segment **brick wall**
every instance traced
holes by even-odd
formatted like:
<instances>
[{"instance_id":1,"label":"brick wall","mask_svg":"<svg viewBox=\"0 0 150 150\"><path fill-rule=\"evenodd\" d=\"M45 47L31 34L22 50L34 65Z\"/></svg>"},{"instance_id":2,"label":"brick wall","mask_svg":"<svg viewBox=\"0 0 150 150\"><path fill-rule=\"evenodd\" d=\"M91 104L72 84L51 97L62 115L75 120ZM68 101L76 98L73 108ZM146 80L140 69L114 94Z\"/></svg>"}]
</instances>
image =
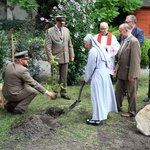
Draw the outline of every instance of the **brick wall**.
<instances>
[{"instance_id":1,"label":"brick wall","mask_svg":"<svg viewBox=\"0 0 150 150\"><path fill-rule=\"evenodd\" d=\"M140 10L136 10L135 13L135 15L137 19L137 26L141 28L142 30L143 28L144 34L145 36L149 38L150 38L150 7L146 7L148 8L141 8Z\"/></svg>"}]
</instances>

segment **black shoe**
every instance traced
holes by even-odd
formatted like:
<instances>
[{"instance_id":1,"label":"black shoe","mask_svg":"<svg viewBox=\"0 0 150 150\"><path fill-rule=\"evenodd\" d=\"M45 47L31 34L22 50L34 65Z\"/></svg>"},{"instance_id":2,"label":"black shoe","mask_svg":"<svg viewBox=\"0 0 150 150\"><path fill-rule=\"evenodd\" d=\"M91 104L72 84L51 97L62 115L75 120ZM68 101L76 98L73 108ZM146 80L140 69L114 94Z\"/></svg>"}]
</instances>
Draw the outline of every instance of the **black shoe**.
<instances>
[{"instance_id":1,"label":"black shoe","mask_svg":"<svg viewBox=\"0 0 150 150\"><path fill-rule=\"evenodd\" d=\"M26 111L20 108L16 107L13 112L15 113L13 114L24 114L25 112Z\"/></svg>"},{"instance_id":2,"label":"black shoe","mask_svg":"<svg viewBox=\"0 0 150 150\"><path fill-rule=\"evenodd\" d=\"M122 112L122 108L118 108L118 112Z\"/></svg>"},{"instance_id":3,"label":"black shoe","mask_svg":"<svg viewBox=\"0 0 150 150\"><path fill-rule=\"evenodd\" d=\"M4 105L6 106L4 106L7 111L7 112L11 112L12 113L13 112L15 107L9 102Z\"/></svg>"},{"instance_id":4,"label":"black shoe","mask_svg":"<svg viewBox=\"0 0 150 150\"><path fill-rule=\"evenodd\" d=\"M71 98L67 95L61 95L62 98L69 100L71 100Z\"/></svg>"},{"instance_id":5,"label":"black shoe","mask_svg":"<svg viewBox=\"0 0 150 150\"><path fill-rule=\"evenodd\" d=\"M86 123L89 124L96 126L101 125L103 125L103 123L98 120L87 119Z\"/></svg>"}]
</instances>

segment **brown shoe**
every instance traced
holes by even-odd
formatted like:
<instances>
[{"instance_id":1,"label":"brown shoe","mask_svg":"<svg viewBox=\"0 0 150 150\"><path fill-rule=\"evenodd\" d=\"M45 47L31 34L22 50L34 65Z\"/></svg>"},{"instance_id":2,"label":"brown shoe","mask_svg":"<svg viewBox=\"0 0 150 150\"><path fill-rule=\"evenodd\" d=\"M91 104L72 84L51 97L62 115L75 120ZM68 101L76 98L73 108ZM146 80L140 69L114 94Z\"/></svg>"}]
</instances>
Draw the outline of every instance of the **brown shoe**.
<instances>
[{"instance_id":1,"label":"brown shoe","mask_svg":"<svg viewBox=\"0 0 150 150\"><path fill-rule=\"evenodd\" d=\"M120 115L123 117L128 117L126 118L134 117L134 115L129 113L124 113Z\"/></svg>"}]
</instances>

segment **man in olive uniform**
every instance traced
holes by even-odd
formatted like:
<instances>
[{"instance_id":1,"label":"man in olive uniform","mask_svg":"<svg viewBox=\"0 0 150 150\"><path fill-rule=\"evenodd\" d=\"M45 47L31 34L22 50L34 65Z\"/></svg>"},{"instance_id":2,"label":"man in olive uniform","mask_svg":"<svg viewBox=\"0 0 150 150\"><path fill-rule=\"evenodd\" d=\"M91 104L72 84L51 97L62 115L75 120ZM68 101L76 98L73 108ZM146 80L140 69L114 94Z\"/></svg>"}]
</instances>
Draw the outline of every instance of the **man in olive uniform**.
<instances>
[{"instance_id":1,"label":"man in olive uniform","mask_svg":"<svg viewBox=\"0 0 150 150\"><path fill-rule=\"evenodd\" d=\"M13 63L9 63L6 67L5 72L4 70L3 76L4 82L2 91L3 95L8 102L5 106L8 112L12 112L18 114L23 114L26 112L27 108L30 103L35 97L38 93L39 92L43 94L46 94L53 99L55 98L55 94L51 92L48 91L36 81L32 78L27 68L26 68L28 65L29 59L27 51L23 51L15 54L15 62ZM31 86L26 86L26 85L30 85Z\"/></svg>"},{"instance_id":2,"label":"man in olive uniform","mask_svg":"<svg viewBox=\"0 0 150 150\"><path fill-rule=\"evenodd\" d=\"M54 62L54 60L53 56L54 56L59 59L58 60L57 76L59 76L58 83L62 85L60 93L61 97L65 99L70 100L70 98L67 94L67 79L68 65L69 61L74 61L74 52L69 30L65 26L65 24L66 18L62 16L56 16L55 19L55 26L52 27L48 29L46 36L45 45L46 43L46 50L48 58L48 61L52 63ZM55 92L58 93L57 89ZM53 74L53 69L52 72Z\"/></svg>"}]
</instances>

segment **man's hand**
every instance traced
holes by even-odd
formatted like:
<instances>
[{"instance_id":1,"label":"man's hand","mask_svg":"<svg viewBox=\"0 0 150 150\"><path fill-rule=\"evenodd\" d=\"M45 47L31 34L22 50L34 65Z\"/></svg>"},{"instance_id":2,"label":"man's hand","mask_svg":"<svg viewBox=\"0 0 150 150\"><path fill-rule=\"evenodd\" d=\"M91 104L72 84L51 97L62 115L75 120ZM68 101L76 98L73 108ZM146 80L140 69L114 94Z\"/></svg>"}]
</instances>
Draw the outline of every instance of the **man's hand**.
<instances>
[{"instance_id":1,"label":"man's hand","mask_svg":"<svg viewBox=\"0 0 150 150\"><path fill-rule=\"evenodd\" d=\"M47 94L50 98L51 96L51 99L54 99L52 100L56 99L56 94L52 92L49 92L48 90Z\"/></svg>"},{"instance_id":2,"label":"man's hand","mask_svg":"<svg viewBox=\"0 0 150 150\"><path fill-rule=\"evenodd\" d=\"M128 77L128 79L130 82L134 82L136 80L132 77Z\"/></svg>"},{"instance_id":3,"label":"man's hand","mask_svg":"<svg viewBox=\"0 0 150 150\"><path fill-rule=\"evenodd\" d=\"M115 68L114 70L114 74L116 77L117 73L117 70Z\"/></svg>"},{"instance_id":4,"label":"man's hand","mask_svg":"<svg viewBox=\"0 0 150 150\"><path fill-rule=\"evenodd\" d=\"M71 57L71 61L73 62L74 61L74 57Z\"/></svg>"},{"instance_id":5,"label":"man's hand","mask_svg":"<svg viewBox=\"0 0 150 150\"><path fill-rule=\"evenodd\" d=\"M53 60L51 60L50 63L55 66L57 66L59 63L57 61Z\"/></svg>"},{"instance_id":6,"label":"man's hand","mask_svg":"<svg viewBox=\"0 0 150 150\"><path fill-rule=\"evenodd\" d=\"M50 59L50 63L51 63L55 62L53 58L51 61Z\"/></svg>"}]
</instances>

